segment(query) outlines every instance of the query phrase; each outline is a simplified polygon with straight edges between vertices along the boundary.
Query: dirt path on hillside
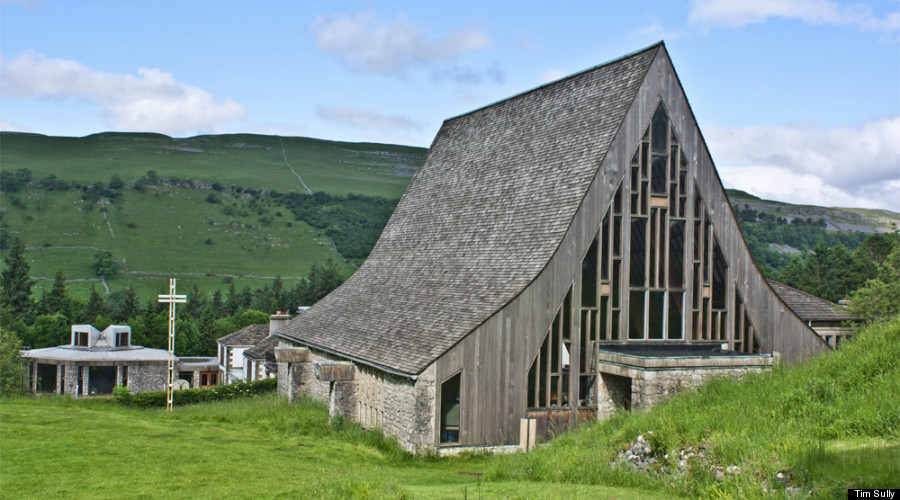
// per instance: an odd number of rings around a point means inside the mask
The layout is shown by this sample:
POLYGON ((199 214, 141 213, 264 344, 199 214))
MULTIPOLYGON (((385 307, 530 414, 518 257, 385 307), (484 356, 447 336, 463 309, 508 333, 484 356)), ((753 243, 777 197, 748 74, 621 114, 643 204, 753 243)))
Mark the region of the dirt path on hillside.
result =
POLYGON ((309 187, 305 183, 301 177, 294 169, 287 160, 285 147, 284 147, 282 139, 279 136, 279 140, 281 147, 283 155, 283 160, 286 165, 291 171, 298 179, 303 186, 307 191, 309 195, 312 195, 313 193, 309 187))

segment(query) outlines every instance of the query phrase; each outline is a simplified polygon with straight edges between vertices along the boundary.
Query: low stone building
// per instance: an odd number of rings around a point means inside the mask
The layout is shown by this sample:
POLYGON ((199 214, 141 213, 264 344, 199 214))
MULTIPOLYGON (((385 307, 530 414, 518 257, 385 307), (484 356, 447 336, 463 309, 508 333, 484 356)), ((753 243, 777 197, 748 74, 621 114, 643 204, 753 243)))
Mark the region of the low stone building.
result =
POLYGON ((214 386, 219 384, 219 370, 218 359, 215 357, 181 357, 177 359, 178 373, 178 379, 186 381, 189 388, 209 387, 214 386))
POLYGON ((218 339, 218 360, 219 380, 225 384, 242 381, 248 381, 267 377, 264 364, 265 354, 264 349, 261 353, 263 362, 259 364, 260 358, 251 357, 260 350, 252 350, 250 360, 254 366, 247 368, 245 353, 249 350, 254 349, 257 345, 286 324, 290 319, 290 314, 278 312, 270 316, 268 324, 258 324, 250 325, 218 339))
POLYGON ((769 280, 769 284, 789 308, 804 321, 832 348, 839 347, 844 341, 849 340, 853 333, 853 325, 858 324, 860 319, 847 311, 847 308, 773 280, 769 280))
POLYGON ((71 330, 71 344, 54 347, 26 350, 21 355, 30 362, 31 391, 73 395, 75 397, 110 394, 116 385, 128 386, 133 392, 156 391, 165 390, 168 370, 168 351, 131 345, 131 327, 113 324, 101 332, 90 325, 72 325, 71 330))
POLYGON ((271 334, 259 342, 255 346, 244 351, 244 380, 250 382, 278 376, 277 375, 277 365, 275 359, 275 349, 278 344, 278 338, 273 334, 271 334))

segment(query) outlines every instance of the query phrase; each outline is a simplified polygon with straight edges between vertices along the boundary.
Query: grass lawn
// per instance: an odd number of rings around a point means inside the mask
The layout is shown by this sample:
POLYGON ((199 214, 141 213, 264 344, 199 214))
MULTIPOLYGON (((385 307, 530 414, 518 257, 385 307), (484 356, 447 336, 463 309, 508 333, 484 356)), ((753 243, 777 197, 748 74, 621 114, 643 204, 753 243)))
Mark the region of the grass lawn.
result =
POLYGON ((172 413, 119 407, 104 399, 72 400, 67 397, 0 399, 0 498, 97 498, 118 497, 177 498, 287 497, 298 498, 675 498, 681 495, 693 498, 846 498, 847 488, 895 488, 900 486, 900 321, 899 317, 862 330, 840 349, 800 364, 746 377, 739 382, 718 377, 695 391, 685 391, 648 411, 620 412, 610 419, 568 432, 526 454, 443 458, 410 456, 394 443, 347 420, 329 419, 325 406, 307 400, 292 405, 274 395, 180 407, 172 413), (640 434, 647 436, 658 461, 650 473, 636 472, 616 458, 640 434), (705 451, 682 471, 676 467, 679 449, 702 446, 705 451), (715 467, 739 466, 740 472, 716 478, 715 467))
POLYGON ((67 398, 5 399, 0 404, 0 498, 313 498, 569 498, 576 495, 585 498, 672 498, 672 492, 655 492, 634 488, 519 480, 484 481, 479 477, 497 457, 473 456, 458 458, 412 457, 399 451, 394 444, 351 423, 329 424, 325 407, 309 402, 292 405, 274 395, 251 399, 176 408, 171 415, 158 410, 139 410, 116 407, 103 400, 74 401, 67 398))

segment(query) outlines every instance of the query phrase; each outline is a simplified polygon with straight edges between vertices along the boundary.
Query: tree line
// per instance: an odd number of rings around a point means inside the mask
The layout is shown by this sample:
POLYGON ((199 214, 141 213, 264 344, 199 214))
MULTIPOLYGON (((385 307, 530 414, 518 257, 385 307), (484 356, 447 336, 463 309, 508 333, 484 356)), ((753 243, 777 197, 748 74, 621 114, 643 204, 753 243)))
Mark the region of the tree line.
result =
POLYGON ((782 283, 833 302, 838 302, 844 299, 849 300, 851 311, 866 319, 896 314, 900 308, 900 233, 876 233, 867 237, 852 252, 840 243, 830 247, 822 241, 806 254, 795 256, 776 278, 782 283))
MULTIPOLYGON (((70 343, 71 324, 90 324, 101 330, 112 324, 124 324, 132 327, 132 344, 155 348, 167 348, 168 322, 168 307, 153 300, 141 303, 133 284, 103 297, 93 285, 87 298, 70 296, 62 271, 55 273, 53 285, 37 299, 32 298, 32 288, 35 282, 29 275, 30 267, 25 256, 25 244, 17 237, 4 259, 5 266, 0 277, 0 329, 13 335, 24 346, 31 348, 51 347, 70 343)), ((188 293, 187 303, 177 309, 176 335, 176 353, 180 356, 211 356, 216 354, 216 339, 251 324, 267 323, 269 314, 279 311, 294 312, 298 306, 313 304, 342 283, 337 264, 330 258, 324 265, 313 264, 307 278, 290 288, 277 276, 270 285, 254 289, 246 285, 238 290, 233 283, 223 292, 220 288, 210 294, 202 293, 195 283, 188 293)))

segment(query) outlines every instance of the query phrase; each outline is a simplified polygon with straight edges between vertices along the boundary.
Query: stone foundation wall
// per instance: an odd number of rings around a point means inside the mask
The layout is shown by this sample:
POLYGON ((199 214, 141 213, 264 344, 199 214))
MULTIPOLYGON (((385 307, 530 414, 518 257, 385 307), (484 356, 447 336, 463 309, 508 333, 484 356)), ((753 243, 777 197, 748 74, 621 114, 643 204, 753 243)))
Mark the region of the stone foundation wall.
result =
POLYGON ((601 372, 597 380, 598 410, 598 418, 602 420, 609 417, 618 409, 631 409, 633 380, 629 377, 615 375, 601 372))
POLYGON ((435 431, 435 378, 436 371, 433 364, 415 380, 391 375, 385 375, 383 429, 386 435, 396 437, 401 445, 409 451, 415 452, 434 447, 435 431))
MULTIPOLYGON (((434 447, 435 370, 432 365, 414 380, 384 372, 378 372, 383 375, 378 420, 385 435, 395 437, 404 448, 410 451, 417 451, 434 447)), ((292 401, 302 395, 318 400, 328 405, 329 413, 359 420, 359 365, 355 366, 355 376, 353 380, 327 381, 318 379, 315 374, 315 363, 347 362, 343 358, 310 349, 308 361, 296 363, 278 362, 278 392, 292 401)), ((287 342, 281 341, 278 348, 296 347, 287 342)))
POLYGON ((693 368, 661 370, 620 369, 621 374, 600 373, 598 388, 599 409, 598 416, 601 420, 607 418, 619 409, 648 409, 684 389, 693 389, 700 386, 711 377, 724 376, 740 378, 749 373, 758 373, 767 368, 759 367, 729 367, 727 368, 693 368))
POLYGON ((749 373, 761 372, 761 368, 730 368, 726 369, 695 369, 656 371, 642 371, 643 376, 632 380, 632 408, 637 409, 647 409, 657 404, 685 388, 694 388, 698 387, 711 377, 726 376, 738 379, 749 373))

